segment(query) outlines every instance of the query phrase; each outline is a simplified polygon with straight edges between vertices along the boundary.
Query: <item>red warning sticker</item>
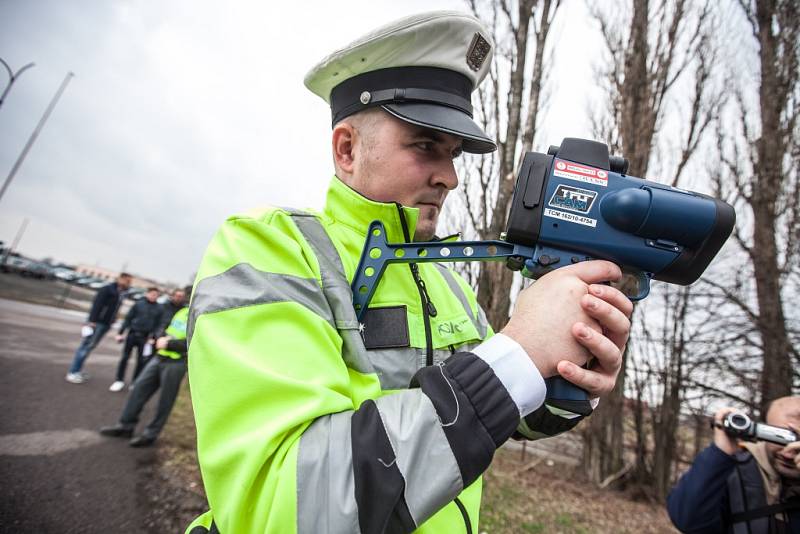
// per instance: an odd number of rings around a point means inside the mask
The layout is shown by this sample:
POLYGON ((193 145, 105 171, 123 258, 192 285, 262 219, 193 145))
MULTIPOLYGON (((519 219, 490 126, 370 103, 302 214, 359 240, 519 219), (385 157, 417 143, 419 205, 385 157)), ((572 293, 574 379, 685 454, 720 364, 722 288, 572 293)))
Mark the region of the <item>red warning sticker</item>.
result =
POLYGON ((553 174, 558 177, 606 187, 608 184, 608 173, 602 169, 598 169, 563 160, 556 159, 555 166, 553 174))

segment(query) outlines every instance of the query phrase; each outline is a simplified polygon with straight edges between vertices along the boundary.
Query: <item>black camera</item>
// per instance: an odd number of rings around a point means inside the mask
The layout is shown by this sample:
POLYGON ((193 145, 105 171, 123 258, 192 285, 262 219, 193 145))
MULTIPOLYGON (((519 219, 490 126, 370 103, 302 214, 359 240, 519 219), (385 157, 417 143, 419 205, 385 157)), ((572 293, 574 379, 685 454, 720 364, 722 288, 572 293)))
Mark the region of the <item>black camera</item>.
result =
POLYGON ((784 446, 788 444, 799 440, 797 435, 792 430, 765 424, 753 422, 747 415, 739 412, 734 412, 727 415, 720 426, 729 436, 748 441, 765 441, 784 446))

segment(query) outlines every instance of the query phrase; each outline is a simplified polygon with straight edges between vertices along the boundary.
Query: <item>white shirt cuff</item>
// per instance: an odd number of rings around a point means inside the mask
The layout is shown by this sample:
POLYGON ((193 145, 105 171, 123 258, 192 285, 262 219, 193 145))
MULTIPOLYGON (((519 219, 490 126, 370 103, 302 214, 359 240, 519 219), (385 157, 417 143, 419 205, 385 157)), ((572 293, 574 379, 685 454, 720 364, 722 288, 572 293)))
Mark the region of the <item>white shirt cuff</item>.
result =
POLYGON ((546 387, 543 378, 535 365, 521 345, 509 337, 502 334, 497 334, 476 347, 472 352, 488 364, 502 383, 517 406, 521 417, 528 415, 540 407, 544 402, 546 394, 546 387))

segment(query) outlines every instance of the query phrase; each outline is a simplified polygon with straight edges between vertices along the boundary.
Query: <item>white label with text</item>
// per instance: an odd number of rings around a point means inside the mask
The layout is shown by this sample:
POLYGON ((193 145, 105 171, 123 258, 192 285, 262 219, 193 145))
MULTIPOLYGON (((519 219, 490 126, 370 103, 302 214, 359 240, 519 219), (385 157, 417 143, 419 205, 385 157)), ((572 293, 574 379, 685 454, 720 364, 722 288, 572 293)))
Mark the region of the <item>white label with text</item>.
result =
POLYGON ((580 224, 591 227, 596 227, 596 219, 572 213, 560 211, 548 208, 544 209, 544 215, 548 217, 555 218, 565 221, 580 224))
POLYGON ((601 169, 596 169, 564 160, 556 159, 553 172, 554 176, 573 180, 600 186, 607 187, 608 183, 608 173, 601 169))

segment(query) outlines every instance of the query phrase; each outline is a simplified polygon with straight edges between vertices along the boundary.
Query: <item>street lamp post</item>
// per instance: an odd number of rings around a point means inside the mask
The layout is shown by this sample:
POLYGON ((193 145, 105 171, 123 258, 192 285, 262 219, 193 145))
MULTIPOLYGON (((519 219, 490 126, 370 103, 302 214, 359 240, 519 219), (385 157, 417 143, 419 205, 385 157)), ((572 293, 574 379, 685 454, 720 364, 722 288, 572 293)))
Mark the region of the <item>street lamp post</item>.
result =
POLYGON ((12 86, 16 80, 21 74, 25 70, 34 66, 34 63, 30 63, 22 67, 15 73, 12 70, 8 64, 0 57, 0 62, 5 68, 8 74, 9 78, 9 82, 8 84, 0 96, 0 108, 12 86))
POLYGON ((0 199, 1 199, 14 177, 42 128, 49 117, 67 85, 72 77, 74 77, 74 73, 68 72, 49 104, 42 117, 29 138, 21 153, 3 184, 0 188, 0 199))

